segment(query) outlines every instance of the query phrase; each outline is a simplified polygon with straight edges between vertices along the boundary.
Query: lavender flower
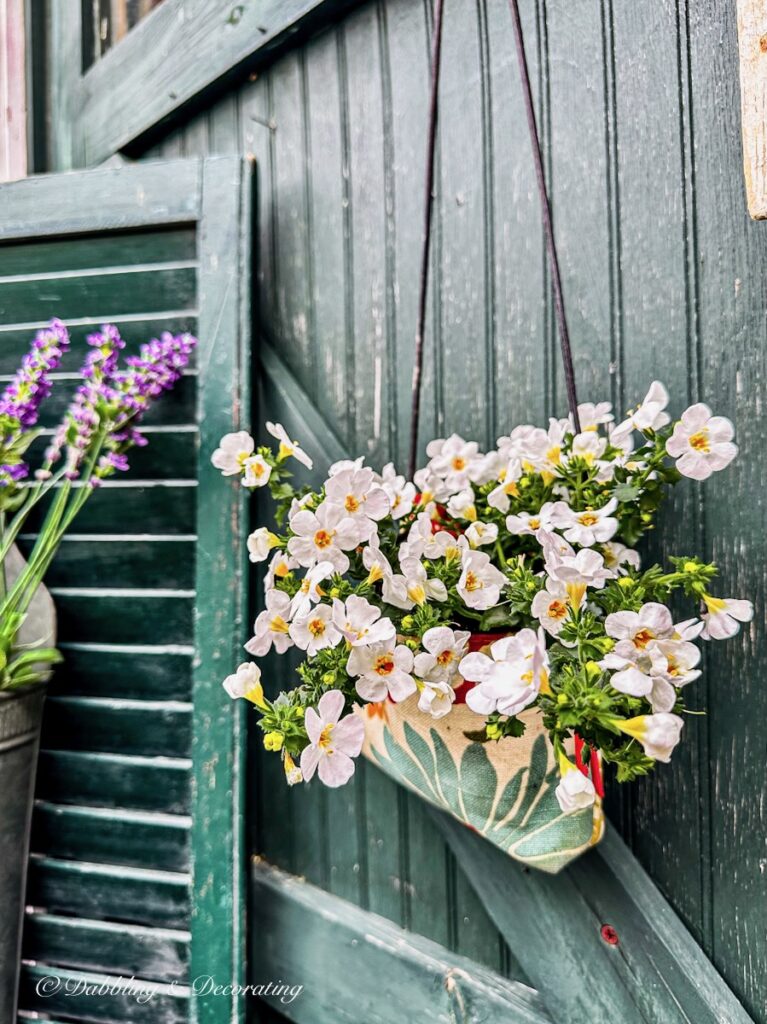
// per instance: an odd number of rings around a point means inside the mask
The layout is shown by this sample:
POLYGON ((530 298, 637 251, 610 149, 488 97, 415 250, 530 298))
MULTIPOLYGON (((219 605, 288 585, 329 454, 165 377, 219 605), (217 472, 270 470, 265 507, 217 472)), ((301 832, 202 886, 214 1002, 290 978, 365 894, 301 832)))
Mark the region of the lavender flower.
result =
POLYGON ((21 367, 0 397, 0 414, 17 421, 20 427, 27 428, 36 424, 41 403, 50 393, 52 386, 48 374, 57 368, 69 344, 69 336, 66 328, 60 320, 53 318, 48 326, 36 334, 29 352, 22 359, 21 367))

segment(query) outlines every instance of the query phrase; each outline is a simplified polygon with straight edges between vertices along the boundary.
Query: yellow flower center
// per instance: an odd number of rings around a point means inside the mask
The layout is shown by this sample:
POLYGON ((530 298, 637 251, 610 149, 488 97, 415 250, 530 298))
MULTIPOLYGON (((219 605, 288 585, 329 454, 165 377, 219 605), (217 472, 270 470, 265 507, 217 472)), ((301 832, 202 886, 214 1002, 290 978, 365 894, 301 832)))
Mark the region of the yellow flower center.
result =
POLYGON ((241 470, 245 468, 245 464, 250 457, 251 457, 251 453, 245 451, 241 451, 237 454, 236 459, 237 463, 241 470))
POLYGON ((424 603, 426 596, 425 590, 422 584, 416 583, 417 584, 412 584, 407 587, 407 594, 410 599, 420 606, 424 603))
POLYGON ((575 610, 579 609, 586 591, 586 583, 567 583, 566 587, 570 600, 571 605, 575 610))
POLYGON ((324 549, 331 546, 333 537, 334 536, 333 532, 322 529, 315 533, 314 538, 315 546, 321 549, 324 549))
POLYGON ((306 594, 309 592, 311 585, 311 581, 309 578, 305 578, 302 582, 300 587, 300 591, 302 594, 306 594))
POLYGON ((689 443, 692 448, 697 451, 706 453, 710 452, 709 433, 708 428, 703 428, 701 431, 697 432, 689 437, 689 443))
POLYGON ((541 525, 541 521, 539 517, 534 517, 529 519, 528 524, 531 530, 536 530, 540 529, 541 525))
POLYGON ((465 589, 470 592, 485 588, 484 587, 484 582, 471 570, 467 572, 465 583, 465 589))
POLYGON ((283 579, 290 571, 287 561, 280 561, 275 567, 274 571, 274 575, 283 579))
POLYGON ((259 478, 265 474, 266 468, 262 462, 258 461, 254 461, 251 466, 251 469, 254 475, 259 478))
POLYGON ((324 620, 318 617, 313 619, 308 622, 307 627, 309 631, 315 638, 323 635, 326 629, 326 625, 324 620))
POLYGON ((579 524, 589 527, 595 525, 599 521, 599 517, 593 512, 589 511, 581 514, 578 518, 579 524))
POLYGON ((323 751, 330 752, 332 749, 332 733, 334 728, 334 724, 328 724, 322 730, 318 741, 318 745, 323 751))
POLYGON ((455 456, 452 460, 451 464, 453 469, 458 472, 460 472, 464 470, 466 466, 466 460, 459 456, 455 456))
POLYGON ((633 642, 636 647, 641 650, 645 649, 650 642, 655 639, 655 635, 648 627, 640 630, 634 635, 633 642))
POLYGON ((436 657, 436 662, 442 666, 450 665, 454 659, 454 652, 449 649, 442 652, 436 657))
POLYGON ((714 597, 710 595, 704 595, 704 601, 709 612, 713 614, 716 614, 723 611, 726 607, 726 602, 722 599, 714 597))
POLYGON ((359 510, 360 504, 359 500, 352 494, 348 494, 345 499, 344 506, 347 512, 354 514, 359 510))
POLYGON ((372 584, 379 581, 383 578, 383 571, 381 567, 378 563, 375 563, 369 572, 368 581, 371 585, 372 584))
POLYGON ((556 620, 560 620, 565 618, 567 614, 567 604, 563 601, 555 598, 548 607, 548 617, 556 620))
POLYGON ((378 675, 383 676, 391 674, 394 669, 394 662, 391 653, 387 653, 378 657, 375 662, 374 670, 378 675))
POLYGON ((279 458, 283 459, 293 455, 295 449, 294 445, 289 445, 284 442, 280 442, 279 449, 279 458))
POLYGON ((532 684, 533 680, 533 674, 532 669, 522 674, 520 678, 524 682, 528 685, 532 684))
POLYGON ((516 481, 512 481, 504 486, 504 493, 508 496, 518 497, 519 493, 519 489, 517 485, 516 481))
POLYGON ((546 452, 546 460, 554 464, 559 464, 561 460, 561 448, 558 446, 554 446, 546 452))
POLYGON ((279 633, 283 633, 287 634, 289 630, 289 627, 287 623, 281 616, 277 615, 271 619, 269 624, 271 632, 279 633))

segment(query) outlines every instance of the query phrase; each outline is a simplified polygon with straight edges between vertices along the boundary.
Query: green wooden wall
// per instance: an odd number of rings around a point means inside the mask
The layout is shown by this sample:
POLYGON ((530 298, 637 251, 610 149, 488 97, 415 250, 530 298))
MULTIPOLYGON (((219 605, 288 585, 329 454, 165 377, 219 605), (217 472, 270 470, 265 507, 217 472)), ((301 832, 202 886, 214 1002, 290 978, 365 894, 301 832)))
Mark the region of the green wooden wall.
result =
MULTIPOLYGON (((701 550, 720 561, 729 592, 757 600, 755 623, 724 649, 712 649, 695 698, 707 717, 689 717, 683 748, 649 781, 610 797, 612 819, 756 1020, 767 1020, 764 752, 765 689, 763 436, 767 228, 747 218, 741 170, 735 10, 728 0, 524 0, 522 7, 546 153, 581 397, 611 398, 622 411, 658 376, 670 387, 675 411, 700 398, 735 421, 741 461, 704 488, 687 484, 665 516, 656 551, 701 550)), ((329 447, 364 452, 374 465, 405 456, 420 223, 430 5, 422 0, 370 2, 177 125, 147 156, 231 152, 255 154, 258 168, 258 278, 261 327, 269 346, 263 372, 265 409, 285 387, 313 406, 327 425, 329 447)), ((432 295, 425 389, 424 437, 455 430, 487 443, 518 421, 539 421, 565 410, 549 288, 506 0, 447 0, 432 295)), ((455 863, 421 804, 368 768, 340 793, 284 792, 274 766, 254 750, 250 785, 252 849, 292 872, 516 978, 523 977, 470 886, 472 865, 455 863)))

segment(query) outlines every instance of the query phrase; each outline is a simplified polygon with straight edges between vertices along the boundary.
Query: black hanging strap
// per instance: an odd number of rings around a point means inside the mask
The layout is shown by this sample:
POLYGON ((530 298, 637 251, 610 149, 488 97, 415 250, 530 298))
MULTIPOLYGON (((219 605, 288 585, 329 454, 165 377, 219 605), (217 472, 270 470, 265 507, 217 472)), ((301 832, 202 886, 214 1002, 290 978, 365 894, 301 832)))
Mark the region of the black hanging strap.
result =
MULTIPOLYGON (((509 0, 525 109, 532 149, 554 297, 569 408, 576 432, 580 432, 580 426, 574 369, 550 205, 546 186, 540 140, 535 117, 534 105, 518 4, 518 0, 509 0)), ((412 404, 409 469, 409 479, 413 478, 416 464, 420 410, 420 400, 429 269, 429 259, 432 225, 435 159, 444 0, 435 0, 434 26, 431 63, 431 87, 429 109, 425 187, 424 232, 420 273, 418 313, 412 387, 412 404)))

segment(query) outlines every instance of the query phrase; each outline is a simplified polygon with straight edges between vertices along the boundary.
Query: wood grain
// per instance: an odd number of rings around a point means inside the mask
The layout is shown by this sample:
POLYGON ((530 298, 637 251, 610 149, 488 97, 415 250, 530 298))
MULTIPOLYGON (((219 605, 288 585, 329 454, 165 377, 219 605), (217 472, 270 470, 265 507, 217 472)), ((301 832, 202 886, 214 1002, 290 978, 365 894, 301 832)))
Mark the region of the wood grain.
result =
POLYGON ((767 218, 767 10, 762 0, 738 0, 737 4, 743 153, 743 165, 748 209, 752 218, 759 220, 767 218))

